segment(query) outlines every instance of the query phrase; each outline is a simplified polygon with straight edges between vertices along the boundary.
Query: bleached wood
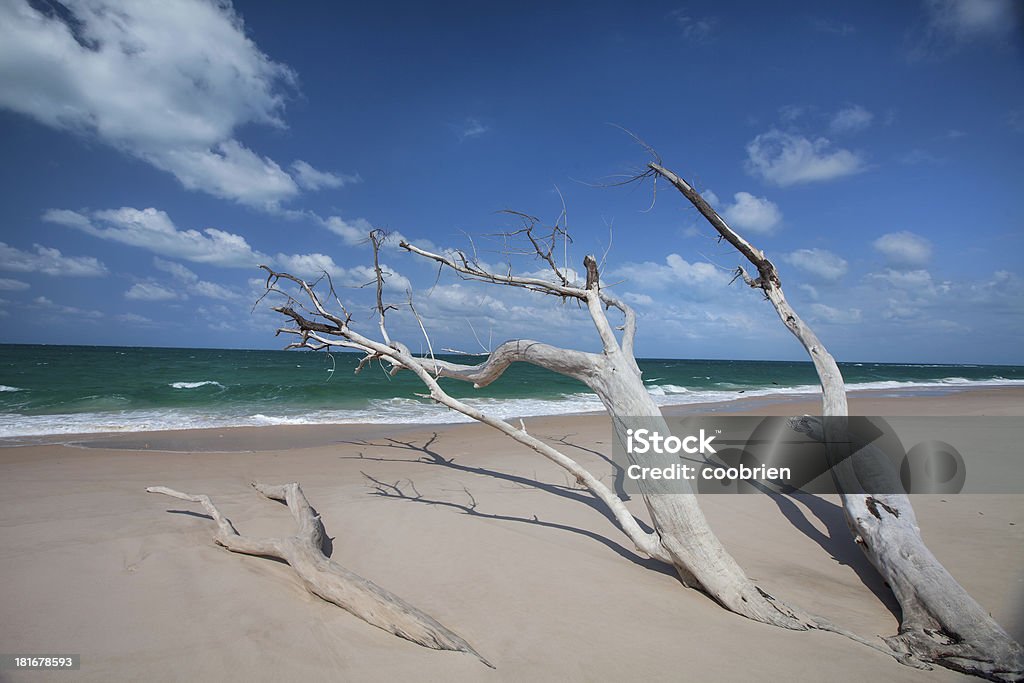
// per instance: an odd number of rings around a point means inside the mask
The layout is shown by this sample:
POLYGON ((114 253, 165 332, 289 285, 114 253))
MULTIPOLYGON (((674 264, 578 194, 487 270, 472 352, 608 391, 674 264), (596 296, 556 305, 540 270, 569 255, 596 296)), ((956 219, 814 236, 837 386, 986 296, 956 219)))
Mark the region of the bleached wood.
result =
POLYGON ((601 290, 596 258, 586 257, 587 281, 585 288, 535 278, 490 273, 467 259, 433 253, 405 242, 400 245, 413 253, 442 264, 464 276, 496 284, 526 288, 561 297, 578 299, 585 304, 602 344, 602 354, 591 354, 523 341, 506 342, 480 366, 458 366, 433 359, 414 358, 403 344, 378 342, 359 333, 338 316, 325 316, 326 308, 312 287, 301 279, 263 266, 272 279, 293 281, 309 297, 315 311, 335 324, 329 325, 310 320, 288 305, 273 308, 292 319, 299 328, 280 331, 301 336, 305 344, 318 349, 330 346, 333 337, 365 350, 368 358, 379 358, 399 369, 412 370, 429 389, 431 399, 498 430, 566 469, 607 507, 623 531, 642 553, 671 564, 685 584, 705 592, 728 609, 758 621, 801 631, 811 626, 808 620, 751 582, 711 529, 687 481, 681 481, 674 495, 667 495, 642 481, 643 497, 656 531, 645 533, 617 495, 574 460, 523 430, 478 410, 447 394, 436 380, 440 376, 470 381, 479 386, 494 381, 513 362, 529 362, 581 381, 596 393, 611 416, 615 437, 624 445, 627 422, 640 418, 650 422, 650 428, 670 433, 660 411, 644 385, 632 348, 636 317, 630 306, 601 290), (623 312, 626 323, 621 345, 605 312, 610 307, 623 312))
POLYGON ((626 429, 641 419, 649 427, 663 433, 670 432, 661 412, 645 387, 633 351, 636 322, 634 310, 602 288, 595 257, 584 258, 587 275, 585 287, 568 281, 557 269, 558 281, 489 272, 460 252, 437 254, 403 242, 402 248, 456 271, 461 277, 504 286, 519 287, 566 299, 575 299, 586 306, 601 342, 602 353, 585 353, 526 340, 507 341, 476 366, 413 356, 405 345, 396 340, 380 342, 354 331, 348 320, 329 313, 312 285, 290 274, 276 272, 267 267, 269 288, 281 280, 293 282, 310 299, 313 315, 329 322, 314 321, 297 311, 290 294, 287 305, 273 308, 294 321, 296 328, 281 328, 277 332, 301 337, 293 346, 317 350, 340 346, 360 349, 366 353, 359 367, 374 359, 392 365, 392 372, 410 370, 424 383, 435 401, 498 430, 564 468, 608 508, 616 522, 639 551, 673 566, 684 584, 702 590, 731 611, 757 621, 794 630, 818 629, 838 633, 915 666, 925 666, 911 657, 858 636, 822 618, 788 606, 754 584, 713 534, 687 481, 676 482, 671 492, 650 481, 639 481, 655 532, 645 532, 617 495, 573 459, 529 434, 521 420, 519 428, 478 410, 446 393, 437 381, 441 376, 484 386, 496 380, 513 362, 526 362, 577 379, 594 391, 611 415, 614 437, 624 445, 626 429), (622 336, 618 339, 606 314, 612 308, 623 314, 622 336))
POLYGON ((162 486, 148 487, 146 492, 157 493, 200 504, 218 525, 213 541, 233 552, 282 559, 293 567, 307 590, 374 626, 428 648, 470 653, 489 667, 495 668, 461 637, 403 599, 340 565, 324 555, 322 545, 325 532, 320 516, 316 515, 298 484, 270 485, 255 482, 251 485, 264 497, 285 502, 299 527, 293 536, 278 538, 253 538, 240 535, 206 495, 185 493, 162 486))
MULTIPOLYGON (((865 493, 861 482, 899 481, 882 454, 871 446, 853 458, 847 458, 831 469, 840 491, 846 521, 860 548, 892 589, 902 609, 899 633, 885 640, 895 653, 993 680, 1021 680, 1024 676, 1024 651, 946 570, 923 542, 908 495, 865 493)), ((843 418, 848 415, 845 381, 836 362, 810 327, 799 316, 785 298, 775 265, 759 250, 732 229, 689 183, 657 162, 648 167, 669 182, 690 201, 724 239, 734 246, 759 272, 756 279, 739 270, 747 284, 763 291, 785 326, 799 340, 811 358, 821 383, 823 415, 829 419, 818 429, 836 433, 836 439, 823 432, 818 435, 827 444, 845 441, 843 418)), ((879 490, 902 490, 887 486, 879 490)))

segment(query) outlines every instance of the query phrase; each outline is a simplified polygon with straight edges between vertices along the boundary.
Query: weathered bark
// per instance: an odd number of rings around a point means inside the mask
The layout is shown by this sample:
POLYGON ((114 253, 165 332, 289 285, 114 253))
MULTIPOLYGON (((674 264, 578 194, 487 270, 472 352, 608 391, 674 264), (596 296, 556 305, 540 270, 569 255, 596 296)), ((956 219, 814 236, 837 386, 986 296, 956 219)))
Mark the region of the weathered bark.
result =
MULTIPOLYGON (((608 508, 617 523, 640 552, 674 567, 684 584, 702 590, 730 611, 760 622, 796 630, 816 629, 837 633, 913 666, 928 667, 912 657, 856 635, 824 619, 786 605, 752 583, 712 532, 690 488, 666 490, 653 481, 639 481, 655 532, 645 532, 618 496, 581 465, 548 444, 530 435, 521 420, 518 428, 447 395, 437 380, 446 377, 484 386, 496 380, 512 362, 527 362, 584 382, 599 396, 612 418, 614 434, 622 445, 628 425, 642 421, 646 427, 668 434, 663 416, 645 387, 633 352, 637 321, 633 309, 602 289, 596 259, 589 255, 584 261, 587 273, 585 286, 571 282, 550 258, 553 246, 543 251, 525 229, 539 257, 550 265, 556 280, 491 273, 460 252, 436 254, 403 242, 400 246, 413 253, 436 262, 467 279, 525 289, 577 301, 586 306, 602 344, 601 353, 588 353, 558 348, 528 340, 505 342, 478 365, 462 365, 434 358, 414 357, 406 346, 396 340, 382 342, 366 337, 353 329, 342 305, 343 317, 328 310, 312 285, 297 277, 261 266, 268 273, 267 290, 287 297, 286 305, 273 307, 297 326, 277 330, 300 339, 286 347, 319 350, 341 347, 358 349, 366 353, 356 371, 373 361, 390 364, 392 374, 405 369, 414 373, 430 391, 430 399, 498 430, 564 468, 608 508), (294 283, 313 307, 297 306, 295 297, 277 286, 282 281, 294 283), (617 337, 606 315, 608 308, 622 312, 621 336, 617 337)), ((378 316, 383 327, 387 307, 378 299, 378 316)), ((376 252, 381 240, 370 237, 376 252)))
POLYGON ((368 356, 390 363, 395 370, 410 369, 429 388, 431 399, 501 431, 566 469, 609 508, 619 525, 640 551, 674 566, 684 584, 703 590, 730 611, 764 623, 800 630, 815 626, 814 619, 802 616, 753 584, 714 534, 693 495, 660 495, 647 481, 643 497, 656 532, 645 533, 617 495, 575 461, 521 429, 486 414, 446 394, 436 380, 441 376, 485 385, 493 381, 513 362, 528 362, 582 381, 598 395, 613 419, 616 438, 624 443, 628 418, 649 420, 652 428, 669 433, 660 411, 645 387, 632 350, 636 327, 633 309, 601 289, 596 258, 586 257, 586 286, 572 284, 553 266, 558 281, 494 274, 480 268, 463 256, 439 255, 402 242, 402 248, 447 267, 463 277, 533 290, 579 301, 586 306, 602 344, 601 354, 560 349, 528 340, 505 342, 479 366, 465 366, 430 358, 414 358, 403 344, 380 342, 365 337, 351 328, 349 321, 327 311, 310 284, 287 274, 270 271, 270 284, 281 278, 296 283, 311 301, 314 314, 327 320, 328 324, 310 320, 288 305, 274 308, 293 320, 299 328, 279 331, 303 337, 294 346, 325 349, 337 342, 365 350, 368 356), (605 312, 608 307, 622 311, 624 322, 620 343, 605 312))
POLYGON ((457 651, 472 654, 489 667, 495 668, 463 639, 431 617, 385 589, 339 565, 323 554, 322 547, 325 531, 320 518, 313 510, 298 484, 267 485, 256 482, 251 485, 266 498, 286 502, 298 526, 295 536, 280 538, 256 538, 240 535, 214 505, 208 496, 184 493, 164 487, 147 487, 146 492, 158 493, 200 504, 218 525, 213 541, 233 552, 281 559, 293 567, 304 585, 310 592, 342 608, 370 624, 430 649, 457 651))
MULTIPOLYGON (((865 489, 864 483, 895 478, 886 461, 868 448, 854 457, 834 460, 833 475, 838 486, 847 523, 858 545, 892 589, 903 611, 898 635, 885 639, 893 651, 955 670, 996 680, 1021 680, 1024 676, 1024 651, 963 588, 939 562, 924 543, 908 496, 904 494, 879 494, 865 489)), ((758 278, 750 278, 740 269, 746 283, 763 291, 782 321, 804 347, 813 362, 821 383, 823 415, 827 418, 821 438, 828 444, 842 442, 843 419, 848 413, 845 383, 836 362, 813 332, 786 301, 775 266, 765 255, 733 230, 691 185, 673 172, 654 162, 648 168, 667 180, 687 198, 725 240, 734 246, 757 270, 758 278)))

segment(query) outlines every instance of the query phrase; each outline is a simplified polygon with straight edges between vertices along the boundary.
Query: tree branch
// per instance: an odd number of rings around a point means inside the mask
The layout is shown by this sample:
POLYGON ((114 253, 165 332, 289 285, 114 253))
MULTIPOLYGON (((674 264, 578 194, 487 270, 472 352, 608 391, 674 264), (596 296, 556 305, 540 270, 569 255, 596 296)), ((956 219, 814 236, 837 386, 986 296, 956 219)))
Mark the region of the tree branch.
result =
POLYGON ((854 458, 833 457, 832 445, 848 442, 845 420, 848 410, 845 382, 834 358, 786 300, 775 266, 760 251, 734 231, 684 179, 657 163, 649 163, 649 169, 668 180, 689 200, 717 231, 757 269, 759 277, 752 280, 740 267, 738 273, 748 285, 763 290, 783 323, 802 344, 813 362, 821 384, 823 415, 829 418, 822 427, 823 437, 833 465, 830 470, 840 492, 844 513, 858 546, 890 586, 902 609, 899 634, 885 640, 895 654, 936 663, 951 669, 995 680, 1024 680, 1024 649, 1010 637, 946 570, 922 540, 910 499, 906 494, 869 495, 861 483, 880 478, 899 481, 878 449, 862 449, 854 458), (893 514, 877 514, 879 503, 893 514))

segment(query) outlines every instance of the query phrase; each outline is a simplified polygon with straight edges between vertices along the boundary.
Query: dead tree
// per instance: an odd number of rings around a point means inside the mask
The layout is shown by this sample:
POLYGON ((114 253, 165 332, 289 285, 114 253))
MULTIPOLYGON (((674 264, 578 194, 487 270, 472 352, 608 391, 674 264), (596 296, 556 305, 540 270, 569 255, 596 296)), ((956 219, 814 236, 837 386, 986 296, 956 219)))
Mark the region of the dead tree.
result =
MULTIPOLYGON (((285 304, 272 307, 295 324, 277 331, 300 338, 286 347, 325 351, 337 347, 355 349, 365 353, 356 370, 378 361, 394 374, 403 370, 413 372, 428 389, 430 399, 498 430, 565 469, 606 507, 640 553, 673 566, 684 584, 704 592, 731 611, 760 622, 794 630, 819 629, 838 633, 913 666, 925 666, 920 661, 851 633, 822 618, 787 605, 751 581, 713 533, 686 481, 674 482, 673 495, 659 495, 658 482, 639 481, 654 531, 646 532, 615 493, 572 458, 529 433, 522 422, 517 426, 488 414, 449 395, 438 382, 442 378, 461 380, 482 388, 497 380, 512 363, 528 363, 582 381, 600 398, 611 417, 616 439, 625 444, 627 426, 642 418, 650 428, 669 433, 662 414, 645 387, 633 352, 637 321, 633 309, 602 287, 597 259, 585 257, 586 282, 572 281, 569 270, 557 266, 552 255, 557 237, 564 232, 557 226, 546 240, 535 238, 532 223, 518 234, 527 236, 533 253, 551 268, 551 279, 492 272, 461 251, 438 254, 402 241, 400 247, 470 280, 533 291, 577 303, 588 312, 602 346, 598 353, 559 348, 533 340, 512 340, 497 347, 478 365, 463 365, 432 357, 415 357, 404 343, 390 338, 386 325, 387 307, 379 297, 376 304, 380 341, 358 332, 327 275, 314 283, 261 266, 268 273, 267 293, 285 296, 285 304), (607 315, 612 309, 623 316, 619 335, 607 315), (281 288, 291 284, 295 293, 281 288)), ((369 235, 376 254, 383 237, 377 230, 369 235)), ((378 289, 384 275, 377 269, 378 289)), ((410 306, 422 330, 424 323, 410 306)))
MULTIPOLYGON (((355 348, 366 354, 360 366, 376 360, 389 364, 393 372, 410 370, 428 387, 432 400, 497 429, 564 468, 606 506, 640 552, 673 565, 685 584, 704 591, 726 608, 757 621, 793 629, 807 629, 814 624, 752 583, 711 530, 694 495, 644 495, 655 532, 645 532, 617 495, 574 460, 518 427, 481 411, 447 394, 437 381, 447 377, 482 387, 496 381, 513 362, 529 363, 583 382, 599 397, 613 419, 616 435, 625 444, 625 419, 639 417, 654 421, 662 433, 669 433, 659 409, 644 385, 633 352, 637 321, 633 309, 601 287, 597 261, 591 255, 585 259, 587 284, 570 282, 566 270, 557 267, 552 256, 557 230, 543 247, 530 226, 521 233, 528 238, 537 256, 551 267, 552 279, 489 272, 464 253, 437 254, 402 241, 401 247, 467 279, 525 289, 577 302, 587 309, 603 348, 600 354, 560 348, 529 339, 504 342, 479 365, 462 365, 431 357, 415 357, 404 343, 390 339, 385 327, 386 306, 378 299, 377 308, 382 340, 376 340, 355 331, 345 310, 331 312, 313 285, 297 277, 262 266, 268 273, 268 290, 282 292, 277 286, 282 280, 294 283, 312 306, 305 315, 296 309, 296 298, 288 294, 288 304, 273 308, 295 322, 295 327, 278 330, 302 338, 290 348, 327 349, 333 347, 355 348), (615 309, 623 316, 622 333, 617 336, 606 310, 615 309)), ((375 251, 380 247, 380 233, 371 234, 375 251)))
MULTIPOLYGON (((899 480, 879 452, 866 449, 862 454, 836 461, 833 472, 840 494, 846 520, 857 544, 892 589, 903 611, 898 635, 884 639, 893 651, 956 670, 996 680, 1020 680, 1024 675, 1024 651, 958 583, 924 544, 908 495, 877 492, 903 490, 888 483, 899 480), (871 483, 882 483, 873 492, 871 483)), ((741 266, 736 273, 751 287, 760 290, 771 303, 783 323, 801 343, 810 357, 821 382, 824 420, 816 423, 826 444, 844 441, 840 436, 830 436, 827 431, 844 432, 843 418, 848 415, 845 384, 837 363, 811 329, 786 300, 776 268, 766 255, 733 230, 688 182, 659 163, 649 163, 648 174, 666 179, 695 207, 725 241, 738 250, 756 270, 757 276, 752 278, 741 266)))

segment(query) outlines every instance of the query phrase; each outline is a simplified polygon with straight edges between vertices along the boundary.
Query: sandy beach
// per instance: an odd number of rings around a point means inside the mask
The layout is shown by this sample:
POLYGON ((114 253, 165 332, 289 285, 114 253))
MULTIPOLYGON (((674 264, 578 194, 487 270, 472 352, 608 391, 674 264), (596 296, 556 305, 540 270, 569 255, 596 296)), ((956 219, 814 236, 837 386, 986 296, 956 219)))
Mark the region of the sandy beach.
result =
MULTIPOLYGON (((697 591, 684 589, 669 568, 639 556, 586 492, 574 487, 562 470, 486 426, 472 424, 437 427, 352 425, 243 428, 82 436, 0 449, 0 653, 80 653, 81 671, 0 672, 0 679, 13 681, 344 680, 833 680, 952 681, 966 678, 947 670, 918 671, 835 634, 783 631, 734 616, 697 591), (213 524, 196 505, 147 494, 144 487, 158 485, 210 495, 243 534, 289 535, 293 523, 285 507, 258 497, 247 485, 251 481, 300 483, 332 536, 333 559, 405 598, 466 638, 497 667, 493 671, 468 655, 424 649, 371 626, 307 593, 288 565, 230 553, 212 543, 213 524)), ((895 601, 851 540, 834 497, 702 496, 702 505, 717 535, 759 586, 786 601, 822 615, 864 636, 891 635, 896 631, 895 601)), ((923 536, 942 563, 1018 642, 1024 635, 1024 495, 914 496, 923 536)), ((1005 388, 898 397, 858 393, 851 401, 852 413, 874 415, 1024 415, 1024 389, 1005 388)), ((600 473, 608 473, 611 431, 606 417, 588 416, 528 418, 527 428, 600 473)), ((701 406, 701 410, 783 415, 817 412, 812 399, 760 400, 701 406)), ((640 519, 647 513, 636 496, 628 504, 640 519)))

